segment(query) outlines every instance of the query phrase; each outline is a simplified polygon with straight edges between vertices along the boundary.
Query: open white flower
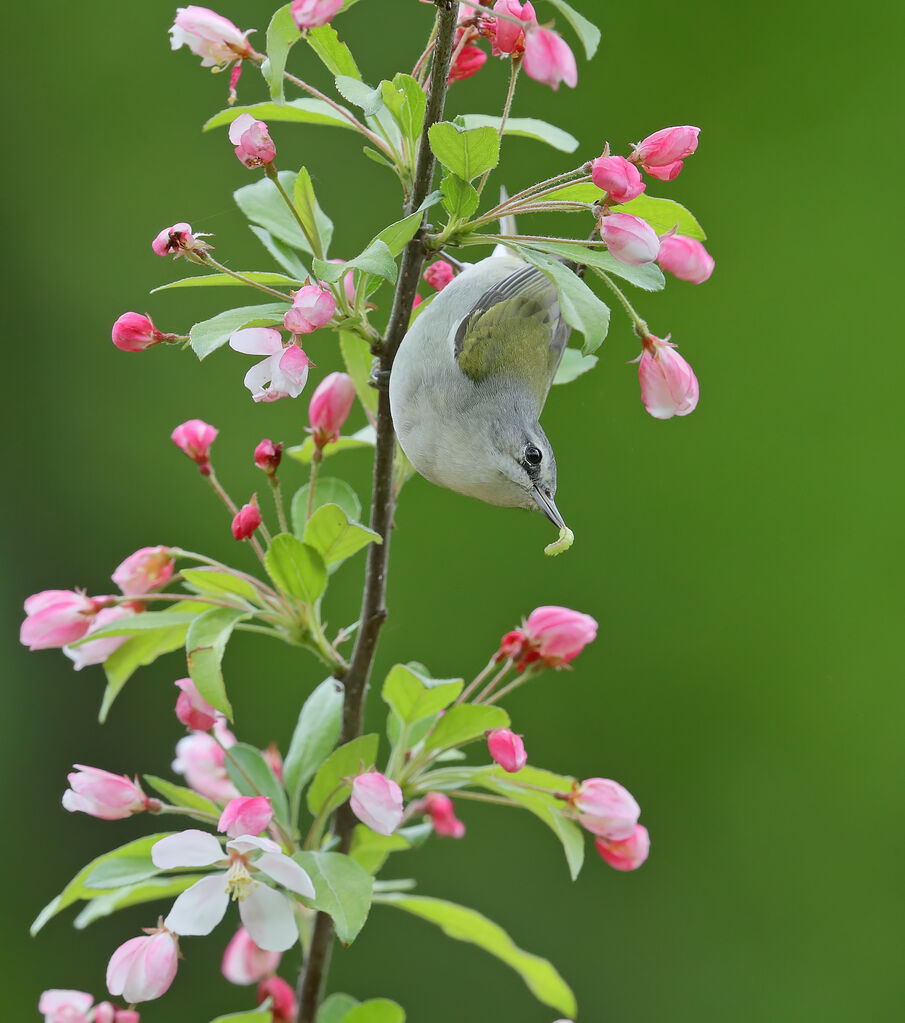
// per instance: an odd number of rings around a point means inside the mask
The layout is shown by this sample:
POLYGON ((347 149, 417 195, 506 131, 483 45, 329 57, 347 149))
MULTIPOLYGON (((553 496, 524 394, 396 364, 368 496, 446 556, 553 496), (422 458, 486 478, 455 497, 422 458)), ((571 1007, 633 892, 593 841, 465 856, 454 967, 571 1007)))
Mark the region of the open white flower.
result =
POLYGON ((286 951, 298 940, 298 931, 291 900, 281 892, 254 878, 254 874, 260 872, 290 891, 313 899, 315 891, 309 875, 293 860, 281 852, 278 844, 266 838, 244 835, 227 842, 225 854, 217 838, 202 830, 190 829, 160 840, 151 849, 152 862, 160 869, 191 868, 221 866, 227 869, 204 878, 179 895, 164 922, 166 928, 179 935, 208 935, 223 917, 231 898, 239 902, 239 917, 255 944, 266 951, 286 951))

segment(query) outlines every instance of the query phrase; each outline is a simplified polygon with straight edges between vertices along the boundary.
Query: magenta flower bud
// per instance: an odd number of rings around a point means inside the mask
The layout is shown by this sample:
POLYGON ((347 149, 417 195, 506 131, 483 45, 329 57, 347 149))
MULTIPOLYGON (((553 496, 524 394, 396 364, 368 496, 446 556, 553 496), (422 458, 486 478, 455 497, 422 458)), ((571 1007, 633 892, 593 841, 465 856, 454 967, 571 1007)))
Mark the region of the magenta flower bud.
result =
POLYGON ((425 270, 423 276, 425 281, 437 291, 442 291, 452 280, 454 276, 454 271, 452 266, 444 260, 438 259, 430 266, 425 270))
MULTIPOLYGON (((226 770, 224 750, 213 737, 201 731, 196 731, 178 741, 176 748, 176 757, 172 765, 174 772, 184 775, 186 782, 194 791, 216 802, 225 803, 239 795, 226 770)), ((235 744, 235 737, 224 726, 217 732, 223 745, 228 748, 235 744)))
POLYGON ((515 773, 521 770, 527 763, 527 754, 521 737, 507 728, 498 728, 491 731, 487 734, 488 751, 493 760, 508 773, 515 773))
POLYGON ((257 120, 248 113, 242 113, 231 123, 228 134, 230 141, 234 146, 237 158, 248 168, 253 169, 273 162, 276 154, 275 146, 270 137, 268 127, 265 122, 257 120))
POLYGON ((569 797, 569 802, 578 813, 579 823, 590 832, 611 841, 621 841, 630 837, 637 823, 640 812, 640 807, 630 793, 620 784, 609 779, 591 778, 582 782, 569 797))
POLYGON ((596 838, 595 845, 600 856, 613 868, 622 871, 629 871, 637 869, 645 862, 649 855, 650 841, 647 829, 638 823, 628 838, 617 841, 611 841, 601 837, 596 838))
POLYGON ((294 990, 285 980, 278 976, 272 976, 259 983, 256 994, 258 1005, 262 1003, 269 998, 273 1001, 270 1008, 272 1015, 272 1023, 295 1023, 296 1017, 296 1002, 294 990))
POLYGON ((403 812, 403 801, 402 792, 398 784, 375 770, 357 776, 353 781, 350 805, 353 812, 363 823, 379 834, 391 835, 402 822, 403 812))
MULTIPOLYGON (((120 1009, 116 1008, 114 1016, 114 1023, 140 1023, 140 1014, 135 1009, 120 1009)), ((100 1023, 97 1019, 94 1023, 100 1023)))
POLYGON ((449 83, 469 78, 478 72, 487 60, 487 54, 478 47, 469 43, 459 48, 463 34, 467 31, 470 37, 476 35, 472 30, 458 29, 456 33, 453 52, 458 53, 450 67, 448 78, 449 83))
POLYGON ((344 0, 293 0, 291 7, 291 15, 297 27, 300 31, 325 25, 341 10, 344 0))
POLYGON ((172 576, 174 568, 174 559, 168 548, 163 546, 141 548, 122 562, 113 573, 112 578, 125 596, 138 596, 148 593, 165 585, 172 576))
POLYGON ((121 996, 130 1004, 146 1001, 160 997, 168 990, 176 974, 178 963, 178 944, 175 935, 166 930, 156 930, 151 933, 131 939, 116 949, 109 962, 106 973, 106 981, 109 992, 115 996, 121 996))
MULTIPOLYGON (((184 222, 180 222, 161 231, 152 242, 152 250, 159 256, 164 257, 171 254, 176 258, 183 256, 191 257, 196 254, 211 248, 209 244, 198 239, 202 236, 193 235, 190 224, 184 222)), ((195 261, 199 261, 196 257, 195 261)))
POLYGON ((220 971, 229 982, 238 985, 248 985, 257 983, 275 972, 279 965, 283 953, 276 951, 264 951, 253 941, 245 928, 241 925, 225 949, 220 971))
POLYGON ((306 285, 293 295, 293 305, 284 316, 284 327, 294 334, 307 334, 328 323, 335 313, 336 303, 332 293, 314 285, 306 285))
POLYGON ((668 340, 649 336, 644 339, 644 350, 639 363, 639 380, 642 400, 648 413, 655 418, 663 419, 690 414, 696 408, 699 398, 699 384, 691 367, 668 340))
MULTIPOLYGON (((90 642, 86 642, 76 647, 64 646, 63 651, 73 662, 74 670, 80 670, 86 666, 102 663, 130 637, 124 635, 101 638, 90 642)), ((97 613, 85 634, 87 636, 119 619, 137 614, 137 607, 124 605, 103 608, 97 613)))
POLYGON ((212 728, 218 718, 216 710, 202 697, 195 684, 191 678, 185 677, 177 680, 173 683, 181 690, 176 700, 175 711, 178 720, 189 728, 196 731, 205 732, 212 728))
POLYGON ((192 53, 202 58, 202 66, 224 68, 234 61, 244 59, 251 55, 252 49, 246 38, 248 32, 242 32, 230 21, 207 8, 196 6, 178 9, 173 26, 169 30, 171 37, 171 49, 175 50, 186 44, 192 53))
POLYGON ((45 1023, 88 1023, 90 1010, 93 1003, 93 996, 88 993, 74 990, 60 989, 51 989, 43 992, 39 1001, 38 1010, 45 1016, 45 1023))
POLYGON ((608 249, 614 258, 629 265, 640 266, 654 261, 658 256, 660 241, 655 231, 645 220, 628 214, 610 213, 599 220, 599 232, 608 249))
POLYGON ((221 814, 217 827, 218 831, 225 832, 230 838, 236 838, 242 835, 258 835, 270 825, 273 817, 273 811, 269 797, 240 797, 230 800, 221 814))
POLYGON ((256 447, 254 453, 254 462, 256 466, 264 471, 270 476, 274 476, 281 461, 283 445, 282 443, 275 443, 269 439, 263 439, 256 447))
POLYGON ((524 68, 527 75, 550 86, 554 91, 558 89, 560 81, 573 88, 577 85, 577 68, 575 58, 569 46, 555 31, 535 25, 526 27, 525 39, 524 68))
MULTIPOLYGON (((514 22, 501 18, 497 18, 492 21, 493 32, 492 37, 492 55, 497 56, 524 52, 525 46, 525 30, 514 22)), ((528 2, 521 4, 516 0, 496 0, 493 6, 493 10, 499 13, 511 15, 526 23, 536 23, 536 14, 532 4, 528 2)))
POLYGON ((591 616, 559 606, 543 606, 533 610, 525 623, 524 634, 534 653, 533 659, 539 658, 549 667, 559 667, 574 660, 587 644, 596 639, 597 623, 591 616))
POLYGON ((430 815, 433 829, 435 834, 441 837, 449 837, 457 839, 464 837, 466 829, 464 823, 456 817, 454 804, 451 798, 444 793, 436 792, 429 792, 420 802, 417 809, 430 815))
POLYGON ((340 432, 350 413, 355 397, 354 383, 349 375, 341 372, 334 372, 325 377, 315 390, 309 405, 309 417, 310 427, 315 444, 320 448, 338 439, 340 432))
POLYGON ((93 599, 78 591, 61 590, 47 590, 32 595, 25 601, 24 608, 27 616, 20 628, 20 642, 31 650, 61 648, 83 637, 88 631, 97 612, 103 605, 103 598, 93 599))
POLYGON ((593 183, 607 193, 610 200, 615 204, 628 202, 642 194, 646 187, 637 168, 624 157, 604 155, 594 160, 591 167, 591 175, 593 183))
POLYGON ((171 439, 184 453, 198 464, 202 475, 210 475, 210 449, 218 434, 218 429, 198 419, 192 419, 178 426, 172 432, 171 439))
POLYGON ((94 1010, 94 1014, 93 1023, 115 1023, 116 1017, 116 1009, 112 1003, 105 1001, 97 1005, 94 1010))
POLYGON ((143 812, 148 809, 149 801, 138 784, 124 775, 117 775, 97 768, 76 764, 76 770, 67 776, 71 787, 65 791, 62 800, 63 807, 70 812, 79 811, 104 820, 124 819, 136 813, 143 812))
POLYGON ((662 129, 647 137, 635 147, 631 158, 633 162, 640 163, 645 171, 652 176, 665 181, 673 180, 682 169, 684 159, 694 153, 697 147, 700 128, 688 125, 662 129))
POLYGON ((115 322, 112 329, 112 342, 118 349, 128 352, 140 352, 163 341, 171 340, 174 336, 162 333, 156 328, 150 318, 135 312, 125 312, 115 322))
POLYGON ((252 501, 244 505, 233 518, 231 525, 232 534, 236 540, 244 540, 250 538, 261 524, 262 518, 255 496, 252 501))
POLYGON ((708 280, 714 269, 714 260, 699 241, 683 235, 677 234, 661 238, 657 261, 662 269, 671 273, 679 279, 698 285, 708 280))

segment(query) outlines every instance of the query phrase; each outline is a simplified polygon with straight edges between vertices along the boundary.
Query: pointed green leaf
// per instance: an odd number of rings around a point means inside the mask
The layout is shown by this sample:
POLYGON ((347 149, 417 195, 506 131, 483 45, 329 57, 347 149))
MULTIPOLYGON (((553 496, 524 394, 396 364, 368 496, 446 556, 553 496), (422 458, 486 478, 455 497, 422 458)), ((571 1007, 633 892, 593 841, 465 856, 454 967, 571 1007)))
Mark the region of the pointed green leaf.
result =
POLYGON ((182 578, 191 588, 202 594, 235 597, 254 603, 260 603, 260 593, 253 585, 244 578, 212 568, 202 567, 200 568, 184 568, 179 571, 182 578))
POLYGON ((189 331, 191 347, 199 359, 203 359, 227 343, 231 334, 240 329, 251 326, 267 326, 282 325, 283 316, 289 307, 289 303, 272 303, 264 305, 241 307, 223 312, 209 319, 195 324, 189 331))
POLYGON ((500 707, 463 704, 449 709, 438 721, 431 733, 427 736, 424 746, 425 751, 445 749, 462 745, 483 737, 486 731, 507 727, 510 723, 508 714, 500 707))
POLYGON ((126 635, 138 635, 183 625, 189 625, 196 619, 197 615, 185 612, 167 612, 145 612, 116 620, 94 631, 71 644, 75 648, 101 638, 126 635))
POLYGON ((291 4, 287 4, 276 11, 272 17, 266 32, 266 49, 267 59, 261 67, 262 73, 269 87, 271 96, 280 105, 283 100, 284 73, 290 47, 302 36, 291 15, 291 4))
POLYGON ((302 98, 283 103, 266 102, 244 106, 230 107, 215 114, 202 126, 205 131, 230 124, 243 113, 250 113, 255 119, 271 122, 301 123, 315 125, 339 127, 355 130, 349 120, 323 100, 311 98, 302 98))
POLYGON ((299 257, 298 253, 291 247, 273 236, 265 229, 254 224, 248 224, 249 228, 255 236, 279 265, 291 276, 299 280, 305 280, 309 275, 308 269, 299 257))
MULTIPOLYGON (((352 378, 357 396, 367 410, 376 416, 378 401, 378 393, 376 388, 370 386, 369 381, 374 358, 369 345, 365 340, 350 332, 340 331, 340 348, 347 371, 352 378)), ((358 519, 360 515, 360 510, 350 517, 358 519)))
POLYGON ((314 260, 314 272, 319 279, 336 283, 349 269, 358 269, 386 280, 390 283, 395 283, 397 272, 396 263, 386 243, 379 239, 375 239, 357 256, 341 264, 329 263, 318 260, 314 260))
POLYGON ((679 233, 699 240, 706 240, 706 234, 692 213, 680 204, 672 200, 657 198, 644 194, 627 203, 611 207, 613 211, 628 213, 646 220, 660 235, 676 227, 679 233))
POLYGON ((187 622, 175 626, 153 630, 130 638, 107 657, 103 665, 107 683, 99 715, 99 722, 104 723, 116 697, 138 667, 152 663, 161 655, 183 648, 188 628, 187 622))
MULTIPOLYGON (((287 244, 306 253, 312 253, 311 245, 301 230, 285 200, 274 182, 265 176, 259 180, 236 190, 233 194, 233 198, 248 220, 265 228, 275 237, 287 244)), ((297 175, 290 171, 280 171, 278 176, 284 192, 292 199, 297 175)))
MULTIPOLYGON (((507 136, 517 136, 543 142, 562 152, 571 153, 579 146, 579 140, 559 127, 535 118, 510 118, 506 121, 503 134, 507 136)), ((489 127, 498 132, 501 118, 489 115, 469 114, 462 117, 465 128, 489 127)))
POLYGON ((553 380, 554 385, 567 384, 595 367, 598 361, 596 356, 584 356, 577 349, 567 348, 563 351, 562 359, 553 380))
POLYGON ((467 219, 476 211, 480 200, 477 191, 472 185, 455 174, 450 173, 441 180, 441 190, 444 196, 443 204, 450 216, 457 219, 467 219))
POLYGON ((206 875, 200 874, 183 874, 175 877, 154 877, 99 895, 87 904, 76 917, 73 923, 75 928, 81 930, 97 919, 108 916, 117 911, 131 906, 175 897, 206 875))
POLYGON ((464 685, 464 680, 436 680, 423 676, 405 664, 397 664, 390 671, 383 685, 381 693, 382 698, 395 712, 403 723, 410 724, 432 715, 449 706, 460 694, 464 685))
POLYGON ((450 122, 439 122, 432 125, 429 130, 429 140, 431 149, 439 161, 449 170, 464 180, 469 181, 496 166, 499 159, 499 139, 496 131, 490 127, 463 129, 450 122))
POLYGON ((402 1007, 396 1002, 386 999, 373 999, 353 1007, 343 1018, 342 1023, 405 1023, 406 1015, 402 1007))
POLYGON ((334 993, 326 998, 320 1007, 317 1014, 316 1023, 342 1023, 350 1010, 360 1004, 356 999, 348 995, 340 993, 334 993))
POLYGON ((213 815, 218 818, 220 814, 220 808, 210 800, 188 788, 171 782, 153 775, 143 774, 144 780, 171 805, 213 815))
POLYGON ((313 815, 324 814, 341 805, 348 797, 351 791, 351 785, 343 783, 342 779, 355 776, 374 765, 377 753, 379 737, 375 734, 368 734, 357 738, 337 748, 319 768, 307 792, 307 805, 313 815))
POLYGON ((236 743, 227 750, 225 758, 225 765, 230 778, 241 794, 245 796, 264 796, 270 798, 276 819, 285 826, 289 824, 288 805, 285 792, 274 774, 272 769, 259 750, 245 743, 236 743))
MULTIPOLYGON (((339 506, 354 521, 361 513, 361 504, 357 495, 350 485, 340 478, 318 476, 315 483, 315 491, 312 503, 312 513, 324 505, 331 504, 339 506)), ((294 494, 291 505, 291 517, 294 533, 301 539, 305 532, 308 498, 310 484, 305 484, 294 494)))
POLYGON ((336 30, 329 24, 309 30, 305 39, 331 74, 347 76, 360 81, 361 75, 354 59, 347 45, 339 40, 336 30))
POLYGON ((319 551, 328 566, 342 562, 356 553, 370 543, 382 543, 382 538, 375 532, 355 522, 351 522, 343 509, 334 504, 325 504, 313 513, 304 530, 304 542, 319 551))
POLYGON ((325 258, 333 235, 333 223, 320 207, 316 199, 309 173, 303 166, 296 177, 293 189, 293 205, 305 227, 308 237, 312 239, 316 255, 325 258))
POLYGON ((384 241, 393 256, 398 256, 418 231, 423 219, 423 211, 420 210, 390 225, 377 235, 377 239, 384 241))
POLYGON ((662 290, 665 286, 665 280, 662 272, 656 263, 639 266, 633 266, 619 261, 604 249, 590 248, 577 241, 573 244, 550 241, 524 243, 526 247, 564 257, 575 262, 615 275, 644 290, 652 292, 662 290))
POLYGON ((292 597, 312 605, 326 588, 327 580, 326 566, 322 557, 318 551, 290 534, 280 534, 274 537, 265 557, 265 566, 271 578, 278 588, 292 597))
POLYGON ((221 664, 226 645, 236 624, 250 615, 247 610, 216 607, 195 619, 190 626, 186 638, 186 650, 189 673, 203 699, 231 719, 233 710, 227 697, 221 669, 221 664))
POLYGON ((333 919, 337 936, 344 946, 351 944, 365 923, 370 909, 373 879, 354 859, 347 855, 334 852, 302 852, 295 853, 294 858, 309 875, 315 888, 316 896, 311 902, 314 907, 329 914, 333 919))
POLYGON ((297 805, 302 790, 324 761, 340 738, 344 689, 342 684, 333 678, 328 678, 314 689, 302 706, 283 767, 284 783, 293 805, 297 805))
MULTIPOLYGON (((341 436, 338 440, 327 445, 323 450, 323 456, 328 457, 349 450, 374 447, 376 436, 374 428, 369 425, 350 436, 341 436)), ((285 449, 285 453, 306 465, 310 464, 315 450, 314 441, 309 436, 303 444, 285 449)))
POLYGON ((368 86, 358 78, 341 74, 337 74, 335 80, 336 89, 344 99, 361 109, 366 116, 373 116, 383 109, 384 105, 381 87, 373 88, 368 86))
POLYGON ((549 0, 556 8, 560 10, 572 26, 582 43, 588 60, 592 59, 600 43, 601 34, 599 29, 564 0, 549 0))
MULTIPOLYGON (((201 274, 171 282, 151 290, 151 294, 161 291, 189 287, 205 287, 248 286, 227 273, 212 273, 210 274, 201 274)), ((259 284, 298 287, 302 282, 280 273, 269 271, 237 271, 249 280, 259 284)))
POLYGON ((357 825, 353 833, 353 840, 349 855, 369 873, 373 875, 379 871, 390 854, 396 852, 409 850, 421 844, 433 831, 432 824, 428 822, 399 829, 391 835, 387 836, 379 834, 362 824, 357 825))
POLYGON ((411 148, 415 149, 421 134, 426 108, 426 94, 418 82, 410 75, 400 73, 395 75, 392 82, 384 81, 380 83, 381 95, 386 106, 411 148))
POLYGON ((272 1023, 273 1016, 269 1009, 258 1009, 218 1016, 210 1023, 272 1023))

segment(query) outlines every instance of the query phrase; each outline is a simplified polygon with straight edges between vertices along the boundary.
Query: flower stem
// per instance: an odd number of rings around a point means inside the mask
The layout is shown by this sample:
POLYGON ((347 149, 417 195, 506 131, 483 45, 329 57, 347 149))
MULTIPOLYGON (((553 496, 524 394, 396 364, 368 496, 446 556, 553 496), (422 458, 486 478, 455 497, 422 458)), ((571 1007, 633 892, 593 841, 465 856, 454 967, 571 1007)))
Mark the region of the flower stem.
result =
POLYGON ((471 694, 488 676, 497 664, 496 655, 494 655, 485 667, 468 685, 459 696, 455 702, 457 704, 465 702, 471 694))
MULTIPOLYGON (((503 137, 506 123, 511 109, 516 83, 522 60, 521 55, 513 53, 510 64, 510 74, 507 94, 498 130, 498 136, 501 143, 503 137)), ((488 168, 484 173, 477 188, 478 195, 482 194, 486 182, 492 168, 488 168)))
POLYGON ((312 458, 306 509, 306 523, 310 520, 313 510, 313 502, 320 464, 323 458, 323 454, 320 449, 316 448, 312 458))
POLYGON ((633 325, 634 330, 638 337, 642 339, 650 334, 649 329, 646 323, 639 315, 623 292, 612 280, 606 273, 594 267, 591 267, 617 297, 631 320, 633 325))
POLYGON ((217 261, 207 252, 199 253, 204 263, 214 267, 223 273, 246 285, 260 290, 290 304, 292 300, 289 295, 254 281, 240 273, 234 271, 217 261))
POLYGON ((473 701, 476 704, 480 703, 486 699, 501 682, 513 665, 511 657, 505 663, 502 668, 488 683, 473 701))
POLYGON ((279 480, 275 474, 271 474, 268 478, 273 496, 277 514, 280 530, 283 534, 289 532, 282 496, 279 480))
POLYGON ((497 702, 506 695, 530 679, 536 676, 537 672, 530 668, 521 675, 512 680, 505 686, 485 701, 485 705, 491 705, 497 702))
MULTIPOLYGON (((283 187, 276 169, 272 163, 265 165, 265 174, 275 185, 302 233, 308 242, 315 257, 323 260, 324 256, 319 237, 312 235, 299 214, 292 200, 283 187)), ((286 300, 292 302, 291 298, 286 295, 286 300)))

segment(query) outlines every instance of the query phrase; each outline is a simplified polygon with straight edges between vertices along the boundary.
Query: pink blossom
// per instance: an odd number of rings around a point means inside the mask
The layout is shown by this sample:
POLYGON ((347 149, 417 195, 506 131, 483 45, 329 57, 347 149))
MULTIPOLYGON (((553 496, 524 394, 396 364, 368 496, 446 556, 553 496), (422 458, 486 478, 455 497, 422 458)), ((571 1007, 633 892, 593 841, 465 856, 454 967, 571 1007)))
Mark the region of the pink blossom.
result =
MULTIPOLYGON (((225 765, 225 753, 216 740, 205 732, 197 731, 179 740, 176 746, 176 758, 171 767, 176 773, 184 775, 187 784, 195 791, 212 800, 224 803, 240 795, 229 778, 225 765)), ((221 741, 227 748, 235 743, 235 737, 224 727, 219 734, 221 741)))
MULTIPOLYGON (((342 278, 345 297, 350 306, 354 304, 355 296, 354 271, 350 269, 342 278)), ((330 259, 328 262, 339 265, 343 264, 347 261, 340 259, 330 259)))
POLYGON ((273 772, 278 782, 283 783, 283 759, 275 743, 271 742, 265 749, 261 750, 262 757, 273 772))
POLYGON ((308 377, 309 358, 298 345, 291 343, 284 347, 279 331, 269 328, 248 328, 234 332, 229 339, 230 348, 243 354, 267 356, 255 365, 245 374, 244 384, 256 402, 271 402, 287 397, 297 397, 303 390, 308 377))
POLYGON ((594 160, 591 166, 591 174, 593 183, 607 193, 610 200, 616 204, 628 202, 642 194, 646 187, 636 166, 621 156, 604 155, 594 160))
POLYGON ((300 31, 325 25, 341 10, 344 0, 293 0, 291 8, 291 14, 296 25, 300 31))
POLYGON ((350 805, 353 812, 363 823, 379 834, 391 835, 402 822, 403 812, 403 797, 399 785, 379 772, 371 771, 357 776, 353 781, 350 805))
POLYGON ((587 644, 596 639, 597 623, 591 616, 560 606, 541 606, 532 611, 522 629, 507 633, 503 638, 496 657, 498 661, 510 658, 516 661, 520 672, 527 665, 540 660, 548 667, 558 668, 574 660, 587 644))
POLYGON ((161 870, 214 866, 225 869, 202 878, 178 896, 164 922, 167 928, 180 935, 208 935, 225 914, 231 899, 237 900, 241 920, 255 944, 265 951, 284 951, 292 946, 299 937, 293 906, 296 900, 256 880, 253 875, 260 872, 296 896, 315 898, 315 890, 309 876, 298 863, 281 852, 279 845, 270 839, 246 835, 227 841, 225 853, 214 835, 195 829, 190 829, 162 839, 151 847, 151 860, 161 870))
POLYGON ((589 831, 610 841, 623 841, 631 835, 637 823, 641 808, 631 794, 621 785, 613 780, 601 778, 591 778, 580 783, 569 797, 569 803, 578 813, 578 822, 589 831))
POLYGON ((349 375, 341 372, 333 372, 323 379, 312 396, 309 406, 309 422, 315 444, 320 448, 338 439, 340 432, 350 413, 355 397, 354 383, 349 375))
POLYGON ((115 322, 112 329, 112 342, 118 349, 128 352, 138 352, 162 342, 176 340, 177 335, 163 333, 156 328, 149 317, 135 312, 125 312, 115 322))
POLYGON ((112 578, 125 596, 140 596, 165 585, 173 574, 173 557, 169 549, 163 546, 141 548, 124 560, 113 573, 112 578))
POLYGON ((47 590, 32 595, 25 601, 24 608, 27 616, 20 628, 20 642, 31 650, 59 648, 74 642, 86 634, 95 616, 104 603, 104 598, 91 598, 78 591, 60 590, 47 590))
MULTIPOLYGON (((140 1014, 135 1009, 122 1009, 116 1008, 114 1015, 114 1023, 140 1023, 140 1014)), ((94 1023, 102 1023, 97 1018, 94 1023)))
POLYGON ((641 163, 644 170, 652 176, 665 181, 673 180, 682 169, 684 159, 694 153, 698 144, 699 128, 687 125, 661 129, 646 138, 635 147, 631 158, 633 162, 641 163))
POLYGON ((202 475, 210 475, 210 449, 218 434, 218 429, 199 419, 192 419, 181 424, 172 431, 171 439, 176 446, 199 465, 202 475))
POLYGON ((458 53, 450 68, 448 76, 448 82, 463 80, 472 76, 478 72, 487 60, 487 54, 480 48, 469 43, 459 48, 463 34, 468 31, 470 35, 475 35, 471 30, 457 29, 454 45, 454 54, 458 49, 458 53))
POLYGON ((45 1016, 45 1023, 89 1023, 89 1012, 93 1003, 93 996, 88 993, 74 990, 60 989, 51 989, 43 992, 39 1001, 38 1010, 45 1016))
POLYGON ((269 439, 264 439, 256 446, 253 457, 255 465, 264 471, 270 476, 274 476, 281 460, 283 443, 275 443, 269 439))
POLYGON ((647 829, 638 823, 628 838, 617 841, 611 841, 601 837, 596 838, 595 845, 600 856, 612 867, 621 871, 629 871, 639 868, 649 856, 650 841, 647 829))
POLYGON ((149 801, 136 781, 124 775, 118 775, 93 767, 75 764, 76 771, 67 776, 71 787, 65 791, 62 800, 63 807, 70 812, 80 811, 100 819, 111 820, 123 819, 148 809, 149 801))
POLYGON ((152 242, 152 250, 159 256, 164 257, 172 253, 175 259, 182 255, 193 259, 197 262, 202 260, 196 256, 211 248, 209 244, 199 240, 203 235, 194 235, 191 227, 188 223, 180 222, 161 231, 152 242))
POLYGON ((508 773, 515 773, 521 770, 527 763, 527 755, 522 738, 507 728, 498 728, 490 731, 487 735, 488 750, 493 760, 508 773))
POLYGON ((121 996, 130 1004, 146 1001, 160 997, 169 989, 177 970, 179 954, 176 936, 167 929, 159 929, 129 940, 115 950, 109 962, 106 974, 106 981, 109 992, 115 996, 121 996))
POLYGON ((574 88, 577 83, 577 68, 574 56, 568 44, 553 30, 539 27, 535 24, 527 27, 525 34, 524 68, 527 75, 550 86, 554 91, 558 89, 560 81, 574 88))
POLYGON ((202 67, 225 67, 234 61, 247 58, 253 51, 247 40, 248 31, 243 33, 230 21, 211 10, 200 6, 191 6, 178 9, 174 23, 170 30, 172 51, 185 44, 195 55, 202 57, 202 67))
POLYGON ((278 976, 272 976, 260 982, 257 989, 256 996, 259 1005, 269 998, 272 1000, 271 1008, 272 1018, 272 1023, 295 1023, 296 1017, 296 1002, 294 990, 285 980, 278 976))
POLYGON ((600 235, 613 257, 626 264, 638 266, 653 262, 659 253, 660 241, 655 231, 645 220, 628 214, 610 213, 599 220, 600 235))
POLYGON ((218 718, 217 712, 201 695, 192 679, 187 677, 176 680, 174 684, 181 690, 176 701, 175 712, 178 720, 190 729, 205 732, 212 728, 218 718))
POLYGON ((659 254, 657 260, 661 268, 671 273, 679 279, 698 285, 708 280, 714 270, 714 260, 700 242, 687 236, 676 234, 661 238, 659 254))
POLYGON ((122 1008, 115 1006, 107 1000, 95 1006, 94 1012, 93 1023, 140 1023, 140 1014, 135 1010, 122 1008))
POLYGON ((230 141, 234 146, 237 158, 248 168, 253 169, 273 162, 276 154, 275 146, 269 134, 268 125, 264 122, 256 119, 246 112, 238 116, 230 125, 228 134, 230 141))
POLYGON ((293 304, 284 316, 284 328, 295 334, 307 334, 327 324, 335 314, 336 304, 334 297, 330 292, 314 285, 306 285, 293 295, 293 304))
POLYGON ((222 811, 217 827, 218 831, 225 832, 231 839, 242 835, 257 835, 269 826, 273 817, 271 802, 268 797, 240 797, 231 800, 222 811))
POLYGON ((261 950, 253 941, 245 928, 240 926, 226 947, 221 966, 221 972, 229 982, 239 985, 249 985, 258 982, 276 971, 281 959, 281 952, 261 950))
POLYGON ((444 793, 436 792, 429 792, 419 803, 417 809, 430 815, 434 833, 442 837, 462 838, 466 832, 465 824, 456 817, 454 804, 452 799, 444 793))
MULTIPOLYGON (((80 670, 86 666, 102 663, 129 638, 128 635, 114 635, 82 643, 77 646, 63 646, 63 653, 73 661, 74 670, 80 670)), ((127 604, 104 608, 98 612, 85 634, 86 637, 120 619, 132 616, 138 612, 127 604)))
POLYGON ((424 271, 423 277, 426 282, 437 291, 442 291, 452 280, 454 276, 454 269, 446 260, 438 259, 424 271))
MULTIPOLYGON (((492 55, 497 56, 524 52, 525 46, 525 30, 514 22, 501 18, 496 18, 493 23, 493 34, 492 55)), ((493 6, 493 10, 499 13, 508 14, 518 18, 524 23, 536 23, 536 16, 534 8, 530 2, 521 4, 516 0, 496 0, 493 6)))
POLYGON ((668 340, 649 336, 644 339, 644 350, 639 363, 639 380, 642 400, 648 413, 655 418, 663 419, 690 414, 696 408, 699 398, 699 384, 691 367, 668 340))
POLYGON ((261 524, 262 518, 255 496, 252 501, 244 505, 235 515, 231 524, 232 535, 237 540, 249 539, 261 524))

